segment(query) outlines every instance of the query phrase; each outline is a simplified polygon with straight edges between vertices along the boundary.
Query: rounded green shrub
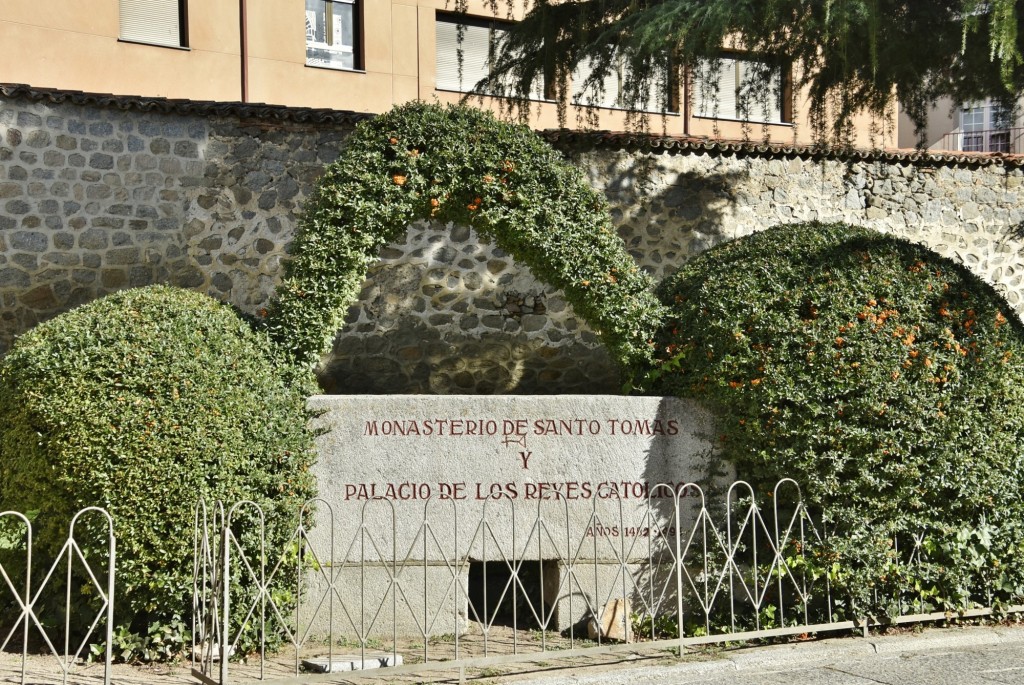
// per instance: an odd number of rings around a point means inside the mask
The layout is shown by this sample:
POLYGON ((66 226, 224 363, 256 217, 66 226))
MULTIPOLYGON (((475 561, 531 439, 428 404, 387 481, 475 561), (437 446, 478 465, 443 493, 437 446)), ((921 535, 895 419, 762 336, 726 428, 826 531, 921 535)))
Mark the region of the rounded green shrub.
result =
POLYGON ((581 173, 529 128, 500 122, 492 114, 466 106, 443 107, 414 101, 358 125, 338 160, 328 167, 306 204, 282 282, 269 309, 267 324, 272 336, 302 364, 313 366, 328 349, 349 307, 357 297, 368 268, 378 259, 382 248, 403 234, 416 219, 469 226, 529 267, 537 278, 562 290, 576 312, 594 328, 627 375, 650 364, 652 339, 662 312, 651 292, 653 283, 628 254, 612 224, 605 200, 590 187, 581 173))
MULTIPOLYGON (((46 321, 21 337, 0 364, 0 509, 37 513, 36 545, 41 558, 60 549, 72 513, 85 506, 105 506, 113 516, 118 547, 116 621, 143 635, 148 628, 191 605, 194 508, 198 500, 255 501, 266 509, 268 549, 279 549, 288 538, 299 506, 315 492, 309 468, 314 457, 303 388, 288 387, 282 379, 272 344, 229 307, 199 293, 159 286, 116 293, 46 321)), ((77 536, 82 544, 92 539, 88 530, 77 536)), ((94 548, 102 548, 106 541, 93 540, 94 548)))
POLYGON ((794 478, 824 519, 831 551, 818 559, 856 611, 895 611, 910 587, 919 609, 948 609, 1021 598, 1024 588, 1024 339, 1021 323, 1002 297, 963 266, 910 242, 848 225, 811 223, 773 228, 718 247, 696 257, 659 287, 659 297, 671 310, 658 340, 657 391, 698 398, 716 413, 722 454, 764 489, 782 477, 794 478), (914 548, 917 565, 899 563, 914 548))

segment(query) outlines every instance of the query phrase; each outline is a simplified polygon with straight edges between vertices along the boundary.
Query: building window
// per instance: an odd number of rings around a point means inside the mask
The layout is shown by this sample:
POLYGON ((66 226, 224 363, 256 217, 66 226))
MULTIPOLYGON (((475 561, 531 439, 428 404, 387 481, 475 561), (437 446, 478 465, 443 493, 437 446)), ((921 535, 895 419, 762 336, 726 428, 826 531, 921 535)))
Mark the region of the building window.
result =
MULTIPOLYGON (((495 48, 511 24, 505 22, 438 12, 436 19, 436 58, 435 87, 440 90, 488 94, 477 89, 477 84, 491 75, 492 66, 496 57, 495 48)), ((532 93, 533 98, 544 99, 544 80, 539 78, 532 93)))
POLYGON ((358 57, 357 44, 358 9, 355 0, 305 0, 306 65, 352 70, 360 68, 358 57))
POLYGON ((626 93, 628 82, 631 76, 631 70, 625 59, 619 58, 612 63, 609 70, 601 80, 600 87, 595 83, 595 66, 590 58, 584 58, 572 73, 572 104, 610 108, 629 108, 646 112, 678 112, 677 98, 673 97, 675 88, 674 79, 670 78, 670 70, 666 67, 656 78, 657 83, 647 86, 646 98, 634 102, 627 101, 626 93))
POLYGON ((188 43, 187 38, 187 0, 119 0, 119 40, 172 47, 186 47, 188 43))
POLYGON ((1008 111, 998 104, 994 103, 989 105, 974 106, 970 105, 964 107, 960 113, 961 151, 986 152, 1010 152, 1011 118, 1008 111))
POLYGON ((723 57, 717 60, 703 60, 693 71, 693 91, 694 112, 695 116, 763 123, 782 123, 790 120, 786 99, 786 85, 782 69, 749 58, 723 57), (768 82, 768 89, 760 87, 766 77, 768 82))

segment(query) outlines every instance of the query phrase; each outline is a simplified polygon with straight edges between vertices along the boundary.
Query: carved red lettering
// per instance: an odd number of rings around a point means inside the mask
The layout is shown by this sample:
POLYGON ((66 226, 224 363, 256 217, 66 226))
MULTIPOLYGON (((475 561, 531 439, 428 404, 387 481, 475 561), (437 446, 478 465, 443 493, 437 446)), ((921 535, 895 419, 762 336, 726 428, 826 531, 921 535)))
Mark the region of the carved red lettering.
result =
POLYGON ((507 436, 510 435, 522 436, 527 434, 527 419, 515 419, 517 420, 504 419, 502 422, 502 433, 507 436))

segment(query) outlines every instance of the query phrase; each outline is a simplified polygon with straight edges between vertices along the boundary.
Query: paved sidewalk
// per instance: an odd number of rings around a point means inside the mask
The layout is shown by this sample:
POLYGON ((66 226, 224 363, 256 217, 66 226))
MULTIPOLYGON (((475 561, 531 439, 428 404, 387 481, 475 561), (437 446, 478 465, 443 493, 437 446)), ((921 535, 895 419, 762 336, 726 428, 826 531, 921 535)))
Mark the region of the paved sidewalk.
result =
POLYGON ((747 685, 940 685, 948 684, 969 685, 1024 684, 1024 627, 1001 627, 929 628, 921 632, 869 638, 834 638, 813 642, 724 650, 715 659, 689 663, 623 668, 592 673, 582 670, 517 681, 533 685, 684 685, 691 683, 706 685, 725 685, 735 683, 747 685))

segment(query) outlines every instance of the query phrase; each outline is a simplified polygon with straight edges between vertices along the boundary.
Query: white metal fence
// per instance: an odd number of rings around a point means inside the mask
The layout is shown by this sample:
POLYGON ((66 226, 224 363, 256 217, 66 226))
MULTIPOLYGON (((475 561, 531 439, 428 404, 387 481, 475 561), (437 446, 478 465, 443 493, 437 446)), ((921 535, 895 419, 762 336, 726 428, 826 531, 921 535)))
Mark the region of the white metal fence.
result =
MULTIPOLYGON (((356 520, 336 516, 329 501, 308 502, 288 539, 271 551, 263 512, 251 502, 198 508, 196 519, 194 674, 206 683, 230 683, 230 654, 244 643, 260 646, 278 638, 293 652, 292 675, 299 675, 303 663, 333 670, 378 662, 396 666, 396 672, 488 666, 532 660, 556 651, 560 656, 691 645, 866 627, 865 620, 835 620, 828 573, 816 572, 807 551, 821 543, 823 533, 804 504, 797 483, 788 479, 779 482, 765 506, 746 482, 734 483, 714 507, 697 484, 659 485, 635 498, 619 492, 570 501, 558 493, 528 504, 502 495, 475 504, 440 498, 413 503, 379 499, 364 502, 356 520), (316 508, 319 526, 309 528, 316 508)), ((269 678, 261 658, 258 679, 269 678)))
MULTIPOLYGON (((314 499, 297 512, 269 512, 250 502, 197 506, 194 529, 193 674, 206 683, 322 677, 302 672, 304 665, 326 671, 376 664, 393 665, 393 674, 490 666, 548 658, 685 647, 701 644, 853 629, 867 630, 873 620, 835 612, 830 575, 817 555, 827 537, 804 503, 796 482, 786 479, 759 501, 750 485, 737 481, 713 503, 695 483, 656 486, 641 493, 606 492, 570 501, 558 492, 526 503, 502 494, 476 503, 437 498, 410 503, 378 498, 361 503, 357 516, 336 514, 333 503, 314 499), (258 670, 243 671, 230 656, 258 652, 258 670), (289 655, 286 668, 266 655, 269 647, 289 655)), ((38 523, 20 512, 0 512, 0 650, 20 656, 20 682, 69 682, 92 643, 103 661, 103 684, 111 683, 116 550, 113 520, 106 511, 92 506, 75 515, 52 561, 40 564, 34 538, 38 523), (30 653, 49 655, 45 677, 35 672, 30 653)), ((948 618, 906 594, 892 623, 948 618)), ((923 536, 917 535, 897 557, 907 567, 921 563, 923 536)), ((958 616, 991 615, 992 596, 981 596, 958 616)), ((1000 612, 1024 612, 1024 606, 1002 605, 1000 612)))
POLYGON ((29 661, 29 653, 49 655, 48 666, 57 665, 60 682, 67 683, 75 668, 89 653, 89 644, 98 644, 102 650, 103 667, 102 683, 109 685, 111 677, 112 640, 116 547, 112 517, 103 509, 89 506, 75 514, 68 527, 67 537, 49 564, 40 566, 34 543, 34 522, 23 513, 10 511, 0 512, 0 606, 5 613, 0 621, 0 651, 20 653, 20 683, 39 682, 43 671, 50 677, 52 668, 35 673, 29 661), (79 529, 90 517, 95 525, 85 534, 79 529), (95 599, 90 604, 80 601, 84 592, 95 599))

